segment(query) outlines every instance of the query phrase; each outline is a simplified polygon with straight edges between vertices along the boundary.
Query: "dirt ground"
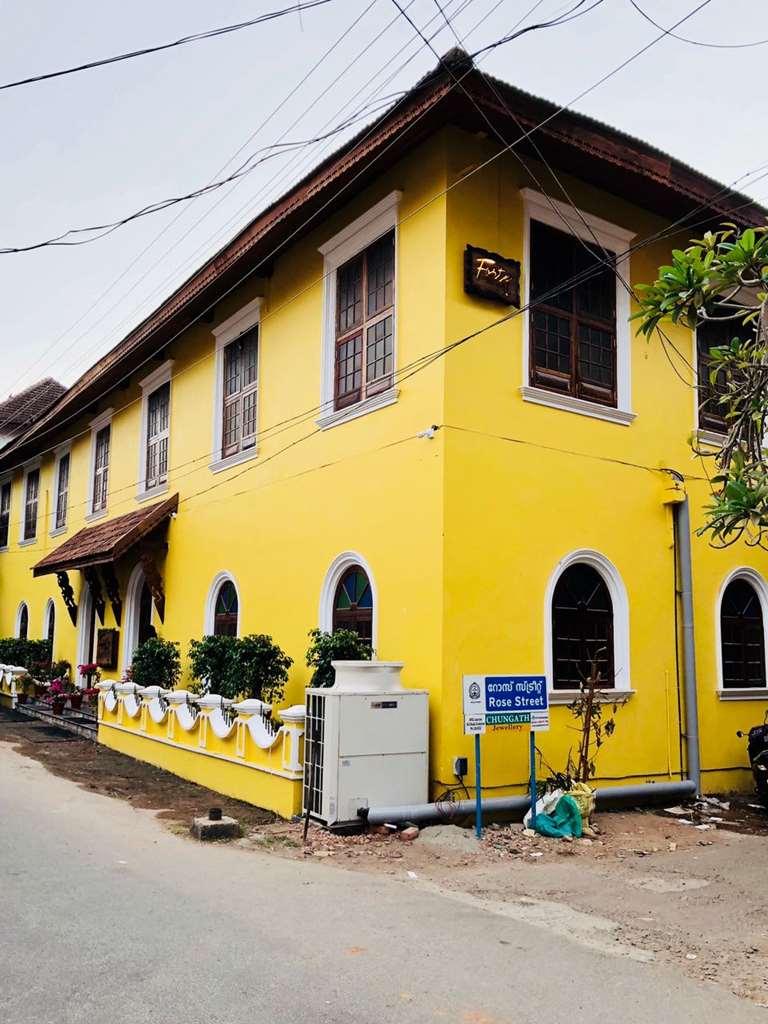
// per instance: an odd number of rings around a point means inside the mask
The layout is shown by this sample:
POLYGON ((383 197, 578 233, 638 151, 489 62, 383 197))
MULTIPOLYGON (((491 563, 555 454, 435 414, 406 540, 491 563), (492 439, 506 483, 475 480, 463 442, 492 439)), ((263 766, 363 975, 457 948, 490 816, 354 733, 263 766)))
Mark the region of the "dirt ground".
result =
POLYGON ((740 797, 655 811, 632 811, 597 814, 597 836, 570 842, 523 836, 520 824, 490 826, 479 843, 463 819, 423 829, 414 841, 404 842, 397 833, 338 836, 312 825, 304 846, 302 822, 283 822, 270 813, 227 798, 95 744, 0 711, 0 741, 12 742, 18 751, 43 763, 49 770, 94 791, 129 801, 136 808, 152 811, 175 832, 187 835, 191 818, 215 806, 239 820, 244 832, 239 847, 296 859, 311 858, 350 870, 395 875, 405 883, 433 889, 456 901, 472 903, 570 935, 600 951, 670 964, 689 975, 714 982, 768 1009, 768 909, 765 896, 768 871, 768 815, 750 798, 740 797))

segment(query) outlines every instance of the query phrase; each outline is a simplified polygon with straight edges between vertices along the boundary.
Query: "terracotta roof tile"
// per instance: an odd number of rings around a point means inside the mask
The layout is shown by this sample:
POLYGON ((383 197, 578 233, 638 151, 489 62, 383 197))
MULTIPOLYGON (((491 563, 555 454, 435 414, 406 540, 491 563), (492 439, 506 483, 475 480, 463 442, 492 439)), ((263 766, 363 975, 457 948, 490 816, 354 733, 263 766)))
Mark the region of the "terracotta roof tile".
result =
POLYGON ((65 386, 52 378, 48 377, 28 387, 16 394, 12 394, 4 401, 0 403, 0 435, 14 434, 28 427, 51 408, 67 390, 65 386))
POLYGON ((145 507, 91 527, 85 527, 54 550, 33 567, 33 575, 37 576, 113 562, 169 517, 178 508, 178 493, 163 502, 145 507))

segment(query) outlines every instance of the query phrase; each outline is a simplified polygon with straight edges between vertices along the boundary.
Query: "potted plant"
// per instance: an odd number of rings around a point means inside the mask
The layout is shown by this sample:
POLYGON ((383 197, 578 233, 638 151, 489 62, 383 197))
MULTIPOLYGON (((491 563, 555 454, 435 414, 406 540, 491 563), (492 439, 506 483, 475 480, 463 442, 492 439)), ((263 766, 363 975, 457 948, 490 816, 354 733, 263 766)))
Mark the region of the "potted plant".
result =
POLYGON ((342 629, 329 633, 315 628, 308 633, 311 643, 306 656, 306 665, 314 669, 310 682, 311 687, 331 687, 335 681, 335 671, 332 665, 332 661, 360 661, 372 659, 373 652, 369 643, 352 630, 342 629))
POLYGON ((62 715, 66 706, 67 693, 62 679, 54 679, 49 686, 46 700, 51 706, 54 715, 62 715))
POLYGON ((288 680, 288 671, 294 661, 273 641, 271 636, 263 634, 251 634, 239 639, 234 649, 232 659, 232 672, 240 687, 247 697, 255 698, 272 705, 280 702, 284 694, 285 684, 288 680))
POLYGON ((92 706, 97 704, 98 700, 99 691, 98 687, 92 686, 94 687, 87 687, 80 691, 87 705, 92 706))
POLYGON ((241 638, 226 636, 207 636, 199 641, 191 641, 189 654, 191 673, 195 679, 200 680, 205 693, 212 692, 231 700, 255 698, 271 704, 279 702, 282 698, 292 660, 267 634, 252 634, 241 638))
POLYGON ((237 686, 237 681, 232 677, 234 650, 238 643, 238 638, 233 636, 220 636, 208 635, 199 640, 190 641, 189 656, 190 672, 194 680, 199 681, 199 690, 204 696, 210 692, 233 699, 239 692, 238 688, 233 695, 229 692, 233 685, 237 686))
POLYGON ((179 644, 157 636, 148 638, 134 652, 131 667, 131 678, 137 686, 144 687, 155 685, 168 690, 173 689, 178 681, 181 673, 179 644))
POLYGON ((95 663, 86 663, 77 666, 81 678, 85 680, 85 687, 91 687, 93 678, 99 673, 98 665, 95 663))

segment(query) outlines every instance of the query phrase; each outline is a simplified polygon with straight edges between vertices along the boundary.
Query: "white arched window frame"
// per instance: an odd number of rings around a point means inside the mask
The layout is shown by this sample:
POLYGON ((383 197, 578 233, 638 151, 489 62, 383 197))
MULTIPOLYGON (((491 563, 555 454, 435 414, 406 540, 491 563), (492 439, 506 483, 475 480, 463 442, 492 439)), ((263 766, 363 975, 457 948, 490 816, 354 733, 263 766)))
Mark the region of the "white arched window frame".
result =
POLYGON ((715 611, 715 627, 717 674, 717 692, 721 700, 747 699, 762 700, 768 699, 768 687, 724 688, 723 681, 721 612, 723 596, 729 584, 739 579, 748 582, 756 591, 762 612, 764 657, 768 666, 768 584, 762 575, 750 567, 739 567, 731 572, 723 581, 717 595, 715 611))
POLYGON ((576 564, 586 564, 596 570, 606 583, 611 599, 613 612, 614 686, 609 692, 616 695, 628 695, 632 693, 630 668, 630 634, 628 597, 622 578, 613 563, 597 551, 586 549, 579 549, 568 554, 558 562, 548 582, 544 605, 544 636, 545 640, 544 663, 551 703, 568 703, 572 698, 572 691, 553 689, 554 666, 553 661, 552 604, 557 581, 567 569, 576 564))
MULTIPOLYGON (((131 664, 133 654, 138 644, 141 594, 145 580, 145 575, 141 563, 137 563, 130 575, 126 586, 124 607, 125 611, 121 663, 122 670, 126 670, 131 664)), ((152 607, 154 618, 154 601, 152 607)))
POLYGON ((43 639, 47 639, 49 634, 49 628, 52 614, 53 615, 54 629, 54 642, 55 640, 55 604, 52 598, 49 598, 46 602, 43 619, 43 628, 42 635, 43 639))
POLYGON ((234 586, 238 601, 237 620, 237 635, 240 635, 242 616, 242 601, 240 589, 234 576, 226 571, 221 571, 215 577, 210 587, 206 603, 204 626, 204 635, 213 635, 215 626, 215 609, 219 592, 224 583, 231 582, 234 586))
POLYGON ((20 632, 23 613, 26 611, 27 621, 27 639, 29 636, 29 627, 30 623, 29 614, 29 608, 27 602, 23 601, 18 605, 16 616, 15 625, 15 637, 20 639, 20 632))
POLYGON ((333 627, 333 616, 335 595, 339 583, 345 572, 352 567, 358 566, 365 572, 368 578, 372 597, 372 648, 375 653, 378 649, 378 594, 374 576, 369 564, 358 552, 348 551, 342 553, 335 558, 328 570, 321 591, 318 620, 320 629, 325 632, 331 632, 333 627))

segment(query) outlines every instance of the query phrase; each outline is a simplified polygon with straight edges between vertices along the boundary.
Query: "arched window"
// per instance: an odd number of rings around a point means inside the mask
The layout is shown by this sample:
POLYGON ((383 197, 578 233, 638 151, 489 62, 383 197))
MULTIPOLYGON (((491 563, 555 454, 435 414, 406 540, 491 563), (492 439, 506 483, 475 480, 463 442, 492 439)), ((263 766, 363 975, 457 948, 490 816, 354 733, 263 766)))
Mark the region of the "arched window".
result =
POLYGON ((44 635, 51 647, 52 652, 53 646, 55 630, 55 606, 53 600, 49 598, 46 607, 44 626, 44 635))
POLYGON ((589 678, 593 665, 599 670, 599 688, 615 687, 613 606, 608 586, 604 578, 592 565, 576 562, 564 570, 557 581, 552 600, 552 653, 553 689, 576 690, 589 678))
POLYGON ((723 592, 720 609, 721 654, 722 664, 722 688, 762 688, 766 686, 765 639, 763 612, 759 596, 754 586, 745 578, 737 577, 729 582, 723 592))
POLYGON ((29 621, 29 613, 27 603, 22 603, 19 607, 17 615, 17 637, 21 639, 28 639, 29 621))
POLYGON ((359 566, 352 566, 346 570, 340 579, 336 588, 333 605, 332 630, 345 629, 356 631, 367 643, 372 643, 373 629, 373 595, 369 579, 365 571, 359 566))
POLYGON ((229 636, 237 636, 238 630, 239 601, 236 588, 232 580, 227 579, 219 586, 214 605, 213 628, 214 635, 229 636))

